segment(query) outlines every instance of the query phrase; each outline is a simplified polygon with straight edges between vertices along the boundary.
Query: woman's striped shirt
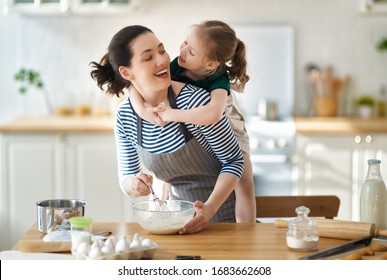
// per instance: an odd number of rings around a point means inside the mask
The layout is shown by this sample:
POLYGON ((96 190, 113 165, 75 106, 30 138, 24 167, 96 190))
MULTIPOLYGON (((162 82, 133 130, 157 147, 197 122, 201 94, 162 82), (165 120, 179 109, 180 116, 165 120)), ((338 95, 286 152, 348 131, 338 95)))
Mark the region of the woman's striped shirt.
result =
MULTIPOLYGON (((241 177, 244 167, 243 157, 240 148, 227 119, 224 113, 222 118, 218 123, 210 125, 201 125, 185 124, 188 130, 209 153, 222 164, 221 172, 230 173, 235 175, 241 177)), ((117 150, 118 170, 121 184, 126 177, 137 174, 141 171, 141 163, 137 151, 137 116, 128 99, 119 105, 116 115, 115 134, 117 150)), ((164 126, 158 126, 143 120, 142 124, 142 134, 143 140, 141 146, 149 152, 157 154, 162 153, 170 153, 177 150, 185 144, 184 136, 180 130, 180 123, 172 122, 164 126)), ((192 85, 186 84, 176 98, 176 104, 179 109, 190 109, 208 104, 210 100, 210 95, 206 90, 192 85)))

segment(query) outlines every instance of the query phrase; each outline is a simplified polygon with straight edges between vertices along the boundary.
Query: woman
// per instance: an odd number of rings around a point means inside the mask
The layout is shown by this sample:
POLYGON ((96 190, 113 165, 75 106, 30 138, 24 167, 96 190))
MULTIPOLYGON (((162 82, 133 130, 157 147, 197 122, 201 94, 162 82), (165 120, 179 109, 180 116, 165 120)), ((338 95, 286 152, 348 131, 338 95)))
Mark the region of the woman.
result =
MULTIPOLYGON (((158 126, 139 118, 128 99, 119 106, 116 115, 115 133, 117 148, 120 185, 125 194, 135 197, 149 195, 153 178, 142 170, 143 166, 161 180, 171 185, 169 198, 194 201, 196 215, 179 233, 193 233, 202 230, 208 222, 235 222, 235 197, 233 190, 243 171, 244 165, 242 153, 228 122, 224 115, 216 124, 204 126, 172 122, 162 126, 158 126)), ((99 63, 92 62, 93 69, 91 75, 102 90, 106 84, 108 94, 119 95, 132 84, 142 96, 145 106, 156 107, 163 102, 176 109, 190 109, 207 104, 210 100, 210 94, 203 89, 187 84, 171 81, 169 65, 170 58, 163 45, 149 28, 137 25, 123 28, 111 40, 108 50, 99 63)))

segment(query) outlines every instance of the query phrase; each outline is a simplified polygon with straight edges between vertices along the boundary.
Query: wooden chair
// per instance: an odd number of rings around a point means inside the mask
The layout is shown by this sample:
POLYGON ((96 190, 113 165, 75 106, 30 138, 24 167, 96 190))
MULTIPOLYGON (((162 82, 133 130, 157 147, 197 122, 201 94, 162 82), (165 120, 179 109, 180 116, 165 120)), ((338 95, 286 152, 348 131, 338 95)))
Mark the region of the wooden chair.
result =
POLYGON ((295 209, 300 206, 307 206, 310 210, 309 217, 322 217, 332 219, 338 215, 340 200, 337 196, 331 195, 310 195, 308 196, 256 196, 256 218, 283 218, 296 217, 295 209))

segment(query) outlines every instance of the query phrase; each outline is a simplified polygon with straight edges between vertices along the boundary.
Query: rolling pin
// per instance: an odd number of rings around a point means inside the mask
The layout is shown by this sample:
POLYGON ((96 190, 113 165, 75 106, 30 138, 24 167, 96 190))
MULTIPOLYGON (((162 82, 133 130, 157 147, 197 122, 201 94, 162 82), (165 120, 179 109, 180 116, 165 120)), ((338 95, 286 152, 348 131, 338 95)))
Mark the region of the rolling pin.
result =
MULTIPOLYGON (((378 229, 375 224, 371 223, 362 222, 358 222, 339 220, 328 219, 318 218, 310 218, 317 223, 320 237, 324 237, 342 239, 348 239, 348 240, 361 238, 364 237, 371 237, 380 236, 387 237, 387 230, 383 229, 378 229)), ((280 228, 285 228, 288 226, 288 222, 285 220, 279 219, 274 222, 275 227, 280 228)))

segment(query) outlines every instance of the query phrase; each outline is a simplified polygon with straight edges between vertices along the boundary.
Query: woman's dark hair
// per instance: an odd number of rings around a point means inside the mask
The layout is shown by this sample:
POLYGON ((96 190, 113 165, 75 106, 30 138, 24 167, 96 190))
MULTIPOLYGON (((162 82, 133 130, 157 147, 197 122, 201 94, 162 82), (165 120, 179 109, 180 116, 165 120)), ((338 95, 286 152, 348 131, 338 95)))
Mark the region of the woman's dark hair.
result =
POLYGON ((131 48, 132 41, 142 34, 149 32, 153 33, 149 28, 138 25, 131 26, 127 26, 114 35, 108 47, 107 53, 102 57, 99 63, 93 61, 89 64, 94 68, 90 73, 92 78, 96 80, 97 84, 101 90, 104 90, 103 86, 106 84, 106 92, 113 95, 120 96, 120 94, 124 94, 123 89, 129 87, 131 83, 120 75, 119 70, 119 66, 130 66, 133 55, 131 48))

